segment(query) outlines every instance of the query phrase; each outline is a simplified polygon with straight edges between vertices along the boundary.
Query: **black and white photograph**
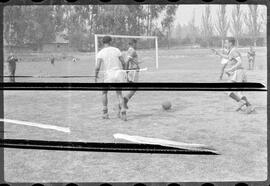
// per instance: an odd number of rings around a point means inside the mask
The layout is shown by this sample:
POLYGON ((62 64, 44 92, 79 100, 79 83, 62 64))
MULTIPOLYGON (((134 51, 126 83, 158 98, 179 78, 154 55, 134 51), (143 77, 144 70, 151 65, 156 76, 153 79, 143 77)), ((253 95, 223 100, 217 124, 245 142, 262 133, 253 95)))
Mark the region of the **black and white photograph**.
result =
POLYGON ((110 83, 124 83, 129 85, 143 83, 260 83, 265 87, 264 91, 241 91, 229 89, 225 91, 159 91, 145 91, 134 88, 112 90, 102 89, 93 91, 51 90, 4 90, 4 118, 0 118, 4 126, 4 137, 7 143, 4 153, 4 178, 6 182, 34 183, 79 182, 220 182, 267 181, 267 6, 262 4, 239 4, 146 4, 50 5, 19 5, 5 6, 3 14, 3 81, 9 85, 21 83, 87 83, 91 84, 110 83), (116 145, 126 148, 125 152, 118 151, 116 145), (133 151, 129 145, 139 148, 133 151), (29 143, 25 147, 21 143, 29 143))

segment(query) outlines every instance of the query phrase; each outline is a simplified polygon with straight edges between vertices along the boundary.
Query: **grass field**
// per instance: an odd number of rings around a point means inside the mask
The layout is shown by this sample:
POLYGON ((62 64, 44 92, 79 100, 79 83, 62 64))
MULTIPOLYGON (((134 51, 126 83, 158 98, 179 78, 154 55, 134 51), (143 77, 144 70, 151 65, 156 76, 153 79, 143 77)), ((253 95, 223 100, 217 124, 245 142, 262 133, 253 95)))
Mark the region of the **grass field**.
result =
MULTIPOLYGON (((217 156, 201 155, 177 155, 113 153, 89 152, 68 152, 33 150, 5 149, 5 180, 11 182, 116 182, 120 181, 129 182, 166 182, 189 181, 246 181, 265 180, 267 176, 267 92, 244 92, 257 109, 255 113, 248 115, 234 111, 237 104, 227 97, 226 92, 172 92, 156 91, 138 92, 129 103, 128 118, 127 122, 120 121, 116 116, 116 97, 114 92, 109 93, 109 108, 110 120, 101 120, 101 96, 100 92, 63 91, 59 92, 51 91, 4 91, 4 104, 5 118, 49 124, 71 128, 70 134, 26 126, 22 126, 5 123, 5 138, 14 138, 69 141, 126 142, 113 139, 113 134, 120 133, 165 139, 191 143, 202 143, 213 147, 222 154, 217 156), (166 112, 161 110, 161 103, 168 100, 172 102, 172 110, 166 112)), ((220 67, 219 59, 215 57, 207 49, 198 49, 188 50, 172 49, 170 50, 160 50, 159 57, 160 66, 158 70, 154 69, 154 63, 149 64, 149 71, 141 73, 141 81, 152 82, 218 82, 220 67)), ((78 64, 70 61, 56 62, 54 68, 48 61, 34 62, 23 61, 17 65, 17 75, 35 75, 39 73, 49 73, 49 75, 89 75, 93 73, 94 61, 94 55, 75 53, 71 55, 79 58, 78 64)), ((257 49, 256 67, 255 71, 247 71, 249 81, 267 84, 266 48, 257 49)), ((52 81, 93 82, 92 78, 68 79, 17 79, 17 81, 52 81)), ((244 65, 247 66, 247 59, 244 54, 244 65)), ((247 51, 247 49, 242 49, 243 53, 247 51)), ((150 51, 148 58, 151 59, 150 51)))

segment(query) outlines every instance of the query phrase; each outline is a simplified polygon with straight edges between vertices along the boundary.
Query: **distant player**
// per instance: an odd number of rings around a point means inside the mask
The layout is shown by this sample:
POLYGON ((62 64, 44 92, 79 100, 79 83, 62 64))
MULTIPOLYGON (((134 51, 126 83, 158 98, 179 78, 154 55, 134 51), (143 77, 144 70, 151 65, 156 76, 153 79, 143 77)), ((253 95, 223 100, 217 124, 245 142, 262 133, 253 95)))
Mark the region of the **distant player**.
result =
POLYGON ((55 61, 55 59, 53 55, 50 59, 51 64, 54 65, 55 61))
MULTIPOLYGON (((135 39, 131 39, 129 42, 129 47, 127 51, 127 59, 126 63, 127 67, 128 70, 132 70, 133 71, 127 71, 128 82, 130 83, 134 82, 138 82, 139 78, 139 69, 140 69, 138 60, 138 56, 136 51, 137 45, 137 40, 135 39)), ((127 104, 129 100, 133 97, 136 92, 136 90, 131 90, 133 91, 129 91, 129 93, 125 96, 124 97, 124 105, 127 110, 128 108, 127 104)))
POLYGON ((247 54, 249 65, 249 70, 254 70, 255 56, 256 54, 252 46, 250 46, 250 48, 247 54))
MULTIPOLYGON (((223 54, 215 50, 215 54, 221 57, 223 61, 223 65, 222 70, 220 77, 222 78, 223 74, 225 73, 227 74, 229 78, 229 82, 245 82, 247 81, 243 66, 242 65, 242 58, 240 53, 236 47, 235 46, 235 39, 233 38, 227 38, 225 41, 225 47, 228 49, 227 54, 223 54)), ((246 110, 248 114, 249 113, 255 110, 254 109, 251 105, 252 104, 248 101, 247 97, 242 95, 241 92, 230 92, 229 95, 230 97, 239 103, 239 107, 235 110, 238 111, 242 110, 242 107, 245 106, 248 108, 246 110)))
MULTIPOLYGON (((112 37, 108 36, 104 36, 103 39, 104 48, 98 52, 97 57, 97 63, 95 69, 95 82, 97 82, 98 75, 102 64, 103 64, 104 70, 104 82, 107 83, 117 83, 126 82, 126 74, 124 70, 125 68, 125 63, 123 58, 119 49, 111 46, 112 37)), ((121 91, 117 90, 119 91, 116 91, 118 102, 119 109, 118 116, 122 118, 121 119, 125 121, 127 120, 126 113, 126 109, 124 106, 124 99, 121 91)), ((103 113, 103 119, 109 119, 108 108, 108 99, 107 95, 108 91, 103 89, 102 93, 103 113)))
POLYGON ((13 52, 11 52, 7 59, 8 66, 9 72, 9 81, 11 82, 15 82, 15 78, 16 64, 18 62, 18 58, 15 56, 13 52))
POLYGON ((76 57, 74 57, 72 61, 75 63, 77 63, 77 61, 78 61, 76 57))

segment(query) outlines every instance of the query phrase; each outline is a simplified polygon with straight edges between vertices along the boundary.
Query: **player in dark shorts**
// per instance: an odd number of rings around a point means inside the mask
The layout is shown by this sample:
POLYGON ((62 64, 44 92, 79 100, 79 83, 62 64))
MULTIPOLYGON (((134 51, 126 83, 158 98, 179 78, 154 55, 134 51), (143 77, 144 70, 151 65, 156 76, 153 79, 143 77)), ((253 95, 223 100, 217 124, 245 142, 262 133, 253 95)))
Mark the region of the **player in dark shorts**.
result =
POLYGON ((55 59, 53 55, 50 59, 51 64, 54 65, 55 59))
POLYGON ((252 46, 250 46, 250 49, 247 54, 249 65, 249 70, 254 70, 255 56, 256 54, 252 46))
MULTIPOLYGON (((138 56, 136 50, 137 44, 137 40, 135 39, 131 39, 129 42, 129 47, 127 51, 127 59, 126 63, 127 65, 127 69, 130 69, 134 71, 127 71, 127 78, 129 83, 138 82, 139 78, 139 69, 140 69, 138 60, 138 56)), ((129 100, 133 97, 136 92, 136 90, 132 90, 131 92, 130 90, 128 94, 124 96, 124 106, 125 106, 127 110, 128 108, 127 104, 129 100)))
POLYGON ((15 78, 16 64, 18 61, 18 59, 13 53, 12 51, 7 59, 9 72, 9 81, 11 82, 15 82, 15 78))

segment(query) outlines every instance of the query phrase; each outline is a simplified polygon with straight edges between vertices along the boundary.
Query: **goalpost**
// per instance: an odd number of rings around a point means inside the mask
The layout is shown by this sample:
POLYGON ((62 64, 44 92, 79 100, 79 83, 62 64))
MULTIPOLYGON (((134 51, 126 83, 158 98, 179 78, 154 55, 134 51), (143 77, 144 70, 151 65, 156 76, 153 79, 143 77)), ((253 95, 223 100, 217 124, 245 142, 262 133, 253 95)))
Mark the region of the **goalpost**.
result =
MULTIPOLYGON (((138 36, 122 35, 113 35, 107 34, 109 35, 101 34, 96 34, 94 35, 95 45, 95 57, 96 61, 97 59, 96 57, 99 50, 99 38, 106 36, 109 36, 113 38, 129 39, 133 39, 132 38, 140 40, 140 39, 145 40, 150 40, 148 39, 154 40, 154 49, 155 55, 154 53, 155 61, 154 59, 155 64, 155 68, 157 69, 159 68, 158 55, 158 37, 156 36, 138 36)), ((117 47, 119 46, 114 46, 117 47)), ((140 43, 139 41, 138 43, 140 43)), ((140 50, 139 48, 138 50, 140 50)), ((126 44, 127 46, 127 43, 126 44)), ((140 55, 139 56, 140 58, 140 55)))

